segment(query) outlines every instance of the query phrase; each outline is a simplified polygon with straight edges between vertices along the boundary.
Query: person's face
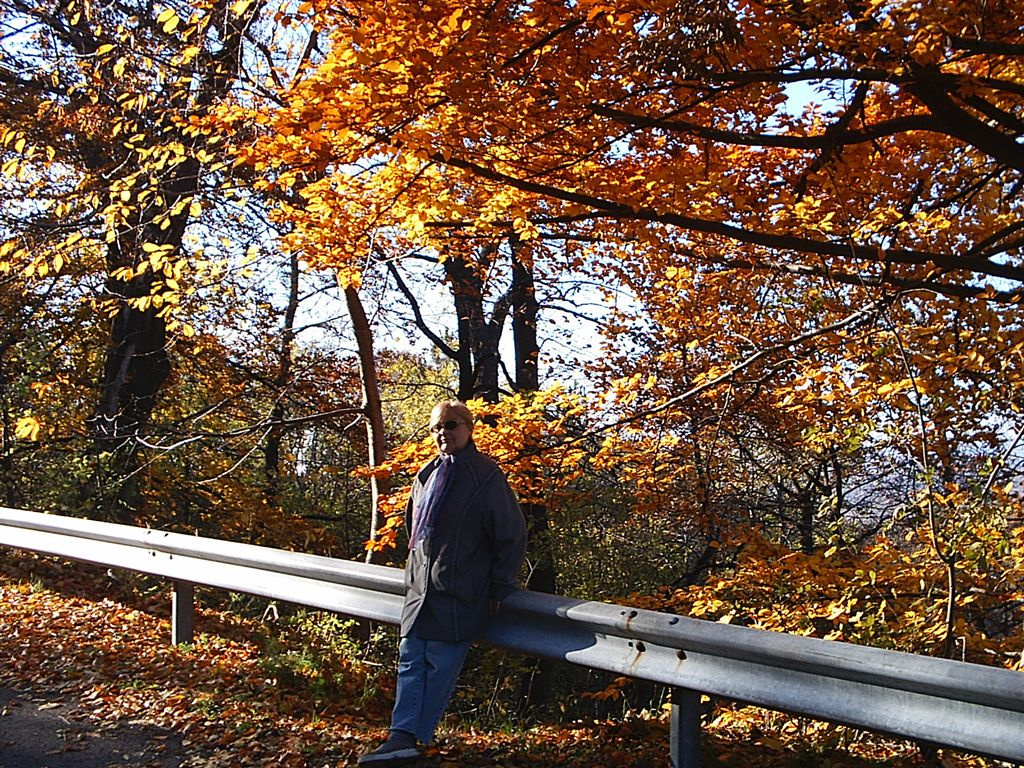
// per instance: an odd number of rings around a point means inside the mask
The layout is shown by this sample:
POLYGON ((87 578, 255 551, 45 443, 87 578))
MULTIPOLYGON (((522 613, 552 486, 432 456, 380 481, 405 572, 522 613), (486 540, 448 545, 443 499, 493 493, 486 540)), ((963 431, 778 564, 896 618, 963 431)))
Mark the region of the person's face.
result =
POLYGON ((469 425, 455 414, 447 410, 436 411, 432 413, 430 427, 435 443, 442 454, 453 455, 464 449, 468 443, 471 435, 471 431, 469 425))

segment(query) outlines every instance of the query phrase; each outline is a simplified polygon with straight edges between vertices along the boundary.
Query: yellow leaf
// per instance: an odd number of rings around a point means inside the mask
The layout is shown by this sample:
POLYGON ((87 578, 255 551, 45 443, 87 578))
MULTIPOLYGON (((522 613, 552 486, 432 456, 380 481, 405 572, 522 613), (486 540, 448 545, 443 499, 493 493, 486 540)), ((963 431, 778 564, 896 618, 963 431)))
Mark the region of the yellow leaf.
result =
POLYGON ((180 23, 180 19, 172 9, 171 15, 163 24, 162 28, 165 33, 170 34, 176 30, 180 23))
POLYGON ((236 2, 232 5, 231 10, 236 16, 242 16, 251 4, 253 0, 236 0, 236 2))
POLYGON ((33 441, 37 441, 41 426, 37 419, 31 416, 26 416, 18 419, 15 428, 15 434, 17 438, 33 441))
POLYGON ((904 379, 899 381, 887 383, 878 388, 878 394, 883 396, 893 393, 897 393, 913 387, 913 380, 909 379, 904 379))
POLYGON ((459 28, 459 19, 465 10, 461 7, 456 9, 446 21, 441 24, 441 29, 450 34, 459 28))

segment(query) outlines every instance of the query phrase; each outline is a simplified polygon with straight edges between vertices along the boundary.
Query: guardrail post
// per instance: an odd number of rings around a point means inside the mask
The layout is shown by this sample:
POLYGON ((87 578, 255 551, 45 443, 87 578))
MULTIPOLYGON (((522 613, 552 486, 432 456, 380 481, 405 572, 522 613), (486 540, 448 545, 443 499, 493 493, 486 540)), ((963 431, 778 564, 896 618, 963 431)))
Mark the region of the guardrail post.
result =
POLYGON ((194 584, 190 582, 174 580, 173 585, 171 626, 172 644, 191 643, 193 640, 194 626, 194 584))
POLYGON ((700 716, 701 693, 689 689, 675 687, 671 689, 670 744, 670 768, 700 768, 700 716))

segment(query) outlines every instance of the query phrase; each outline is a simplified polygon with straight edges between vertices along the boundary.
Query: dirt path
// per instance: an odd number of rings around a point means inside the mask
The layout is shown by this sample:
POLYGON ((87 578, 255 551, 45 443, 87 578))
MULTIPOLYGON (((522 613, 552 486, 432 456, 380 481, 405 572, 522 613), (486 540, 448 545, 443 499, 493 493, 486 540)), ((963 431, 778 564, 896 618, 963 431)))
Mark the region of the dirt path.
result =
POLYGON ((142 722, 131 721, 113 726, 92 720, 80 702, 61 693, 52 691, 29 691, 0 687, 0 768, 112 768, 116 766, 130 766, 134 768, 181 768, 183 750, 180 737, 142 722))

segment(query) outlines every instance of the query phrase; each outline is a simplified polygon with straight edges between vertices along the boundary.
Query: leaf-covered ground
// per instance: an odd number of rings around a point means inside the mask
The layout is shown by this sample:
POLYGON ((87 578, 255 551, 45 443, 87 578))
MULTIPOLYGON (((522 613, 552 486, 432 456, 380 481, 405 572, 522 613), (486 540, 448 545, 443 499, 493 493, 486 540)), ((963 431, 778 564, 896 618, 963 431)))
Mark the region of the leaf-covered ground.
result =
MULTIPOLYGON (((314 768, 354 765, 357 756, 384 736, 391 682, 387 672, 340 660, 332 674, 330 697, 310 695, 310 680, 283 674, 268 657, 265 625, 223 611, 199 610, 194 645, 169 646, 169 598, 166 590, 145 594, 99 569, 2 551, 0 562, 0 686, 51 691, 80 702, 99 727, 141 723, 176 735, 173 745, 154 744, 149 756, 180 747, 181 768, 255 766, 314 768)), ((668 720, 648 715, 619 721, 521 727, 505 733, 453 726, 444 732, 441 749, 422 763, 434 767, 559 765, 574 768, 613 766, 636 768, 668 765, 668 720)), ((741 768, 815 766, 862 768, 869 766, 925 766, 925 758, 911 745, 871 739, 845 729, 748 710, 720 708, 704 735, 705 765, 741 768)), ((988 766, 988 762, 944 753, 936 766, 988 766)), ((167 765, 165 754, 136 763, 138 768, 167 765)))

